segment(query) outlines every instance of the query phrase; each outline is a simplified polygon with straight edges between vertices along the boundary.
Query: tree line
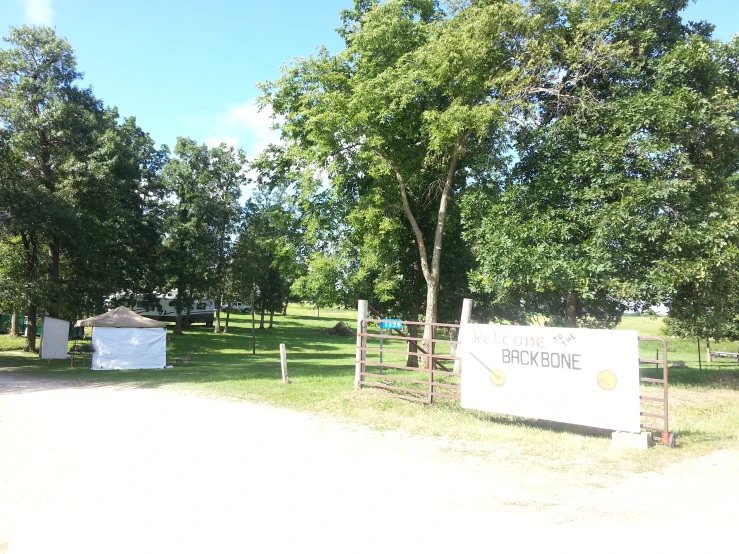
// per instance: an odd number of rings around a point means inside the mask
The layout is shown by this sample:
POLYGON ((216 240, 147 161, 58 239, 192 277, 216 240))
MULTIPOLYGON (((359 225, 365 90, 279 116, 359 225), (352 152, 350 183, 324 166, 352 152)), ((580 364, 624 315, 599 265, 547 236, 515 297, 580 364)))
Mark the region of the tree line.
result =
POLYGON ((181 137, 172 152, 156 145, 146 132, 80 87, 72 48, 48 27, 11 28, 8 48, 0 52, 0 304, 4 310, 71 316, 100 309, 101 298, 115 290, 150 291, 177 287, 181 310, 195 297, 231 298, 256 295, 264 314, 284 310, 290 297, 321 305, 352 305, 361 296, 385 315, 425 321, 456 320, 463 296, 475 298, 479 318, 526 324, 539 315, 555 325, 613 327, 627 308, 640 309, 661 303, 669 308, 668 326, 677 334, 739 339, 738 286, 739 40, 717 41, 709 23, 683 21, 680 14, 689 0, 358 0, 340 15, 344 49, 334 54, 325 49, 287 65, 277 80, 262 83, 261 105, 274 111, 282 139, 252 160, 225 144, 212 148, 181 137), (253 191, 247 199, 239 197, 248 183, 253 191))
MULTIPOLYGON (((195 299, 209 297, 217 301, 216 333, 220 331, 220 302, 254 291, 263 311, 282 307, 281 287, 269 280, 281 280, 265 268, 278 265, 248 245, 257 244, 268 250, 268 240, 251 232, 257 223, 251 200, 245 210, 240 203, 242 188, 248 181, 244 152, 223 144, 211 147, 180 137, 172 153, 166 145, 159 148, 133 117, 121 117, 115 108, 106 107, 89 88, 81 88, 73 48, 50 27, 11 28, 6 49, 0 51, 0 307, 3 311, 26 314, 28 326, 35 330, 37 314, 73 319, 103 310, 103 299, 115 292, 130 291, 129 303, 140 294, 155 304, 154 291, 178 290, 176 333, 181 332, 183 315, 195 299), (249 258, 238 264, 233 256, 237 249, 249 258)), ((35 350, 35 333, 29 332, 25 349, 35 350)))

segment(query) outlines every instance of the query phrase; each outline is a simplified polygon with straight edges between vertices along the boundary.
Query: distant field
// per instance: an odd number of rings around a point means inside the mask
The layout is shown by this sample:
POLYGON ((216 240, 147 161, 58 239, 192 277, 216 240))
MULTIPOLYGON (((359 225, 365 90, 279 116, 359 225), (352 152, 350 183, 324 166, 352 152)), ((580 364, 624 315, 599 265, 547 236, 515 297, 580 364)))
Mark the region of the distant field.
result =
MULTIPOLYGON (((638 331, 640 336, 662 337, 666 339, 668 347, 668 360, 672 363, 679 361, 683 361, 688 369, 699 369, 699 361, 698 338, 681 338, 666 336, 662 317, 657 318, 646 316, 624 316, 622 321, 618 328, 638 331)), ((703 369, 720 370, 730 370, 739 369, 739 364, 736 360, 725 358, 717 359, 713 362, 707 362, 706 340, 700 340, 700 364, 703 369)), ((739 343, 735 341, 731 342, 721 342, 717 343, 712 341, 710 345, 712 351, 729 352, 735 353, 739 351, 739 343)), ((640 346, 641 357, 654 359, 656 353, 656 342, 642 342, 640 346)))
MULTIPOLYGON (((290 306, 288 316, 276 316, 274 329, 256 329, 257 354, 251 355, 250 315, 232 315, 229 334, 215 335, 210 327, 194 326, 168 343, 168 360, 193 351, 192 364, 164 370, 90 372, 88 359, 77 358, 74 370, 68 361, 41 362, 37 357, 19 352, 24 340, 0 336, 0 372, 30 375, 59 381, 60 385, 84 384, 173 388, 204 395, 265 403, 321 414, 382 430, 391 430, 440 436, 455 441, 455 447, 484 455, 508 455, 522 463, 535 463, 582 474, 586 478, 602 472, 645 471, 656 469, 669 462, 723 448, 739 448, 739 373, 736 362, 724 361, 698 367, 695 340, 668 338, 670 363, 681 359, 686 367, 670 369, 671 431, 677 434, 679 448, 672 450, 660 446, 645 452, 618 452, 611 450, 609 434, 570 426, 463 410, 455 402, 443 401, 427 406, 401 400, 386 392, 375 390, 353 391, 355 338, 324 334, 340 320, 355 330, 357 314, 352 310, 322 309, 319 317, 311 307, 290 306), (280 382, 279 343, 287 344, 290 385, 280 382)), ((662 320, 629 315, 620 328, 637 330, 643 335, 660 335, 662 320)), ((652 342, 642 348, 642 356, 652 358, 655 354, 652 342)), ((654 375, 658 370, 645 366, 644 375, 654 375)), ((735 343, 717 346, 725 350, 737 349, 735 343)))

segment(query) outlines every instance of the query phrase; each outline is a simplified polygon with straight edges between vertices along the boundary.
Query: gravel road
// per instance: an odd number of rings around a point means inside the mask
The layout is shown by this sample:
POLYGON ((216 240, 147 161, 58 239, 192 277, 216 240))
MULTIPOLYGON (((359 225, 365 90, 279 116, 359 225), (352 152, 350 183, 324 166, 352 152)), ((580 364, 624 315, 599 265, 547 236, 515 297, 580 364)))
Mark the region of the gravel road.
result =
POLYGON ((739 453, 727 450, 670 467, 663 474, 637 474, 624 479, 604 478, 601 487, 583 487, 576 478, 455 452, 444 440, 373 431, 269 406, 216 400, 156 389, 79 386, 0 374, 0 554, 214 553, 333 552, 582 552, 646 552, 650 550, 736 552, 739 532, 739 453))

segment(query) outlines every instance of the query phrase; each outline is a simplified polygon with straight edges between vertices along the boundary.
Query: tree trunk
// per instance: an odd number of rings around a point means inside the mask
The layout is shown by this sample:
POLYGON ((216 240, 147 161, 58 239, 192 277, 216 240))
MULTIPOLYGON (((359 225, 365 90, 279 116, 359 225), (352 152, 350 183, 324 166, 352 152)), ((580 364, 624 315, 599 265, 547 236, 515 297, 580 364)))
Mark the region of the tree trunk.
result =
POLYGON ((221 294, 217 294, 216 296, 218 300, 217 301, 216 311, 215 318, 214 333, 221 333, 220 318, 221 306, 223 302, 223 297, 221 294))
MULTIPOLYGON (((60 244, 58 236, 52 236, 48 245, 48 281, 54 285, 51 288, 51 295, 47 305, 46 313, 53 317, 59 317, 59 291, 57 286, 60 281, 60 244)), ((50 192, 53 198, 56 189, 52 167, 49 139, 43 131, 40 137, 41 152, 40 155, 41 167, 41 171, 46 189, 50 192)))
MULTIPOLYGON (((413 297, 411 305, 411 310, 409 316, 411 321, 418 321, 422 299, 422 286, 424 282, 424 276, 420 260, 416 260, 415 264, 415 273, 413 279, 413 297)), ((418 367, 418 356, 412 355, 407 355, 406 364, 409 367, 418 367)), ((418 343, 414 341, 408 341, 407 352, 418 353, 418 343)), ((416 338, 418 335, 418 326, 412 324, 409 328, 409 336, 416 338)))
POLYGON ((27 326, 26 324, 25 344, 24 351, 29 352, 37 352, 36 345, 37 309, 37 305, 29 305, 26 320, 27 326))
POLYGON ((188 296, 188 301, 187 305, 186 316, 183 320, 182 325, 183 328, 188 328, 192 323, 191 315, 192 301, 192 296, 188 296))
POLYGON ((269 328, 272 329, 273 327, 273 322, 274 314, 274 310, 272 310, 270 311, 269 328))
POLYGON ((283 305, 282 315, 285 316, 287 315, 288 302, 286 300, 285 303, 283 305))
POLYGON ((9 333, 11 337, 19 337, 19 315, 17 311, 13 311, 11 318, 11 323, 9 333))
POLYGON ((225 324, 224 333, 228 333, 229 327, 229 322, 230 310, 228 310, 226 311, 226 315, 225 324))
MULTIPOLYGON (((469 138, 469 134, 463 137, 456 145, 450 157, 443 189, 440 197, 431 260, 429 258, 423 233, 411 209, 405 180, 399 171, 395 170, 396 176, 399 184, 404 212, 416 237, 422 271, 427 285, 426 323, 437 323, 439 280, 443 238, 447 217, 447 209, 452 196, 454 181, 459 160, 464 150, 464 145, 469 138)), ((433 326, 426 324, 424 332, 424 351, 432 353, 434 330, 433 326)))
MULTIPOLYGON (((27 282, 28 288, 32 290, 38 287, 38 279, 39 281, 38 268, 39 262, 37 237, 33 234, 28 234, 20 233, 26 254, 27 272, 27 282)), ((31 352, 36 352, 36 333, 35 335, 37 306, 34 302, 27 306, 26 329, 32 325, 32 332, 26 335, 24 351, 31 352)))
MULTIPOLYGON (((431 275, 427 280, 426 314, 425 319, 425 323, 433 323, 437 322, 438 300, 438 290, 439 286, 438 279, 438 275, 431 275)), ((432 339, 434 338, 435 328, 431 325, 424 325, 423 348, 429 354, 433 352, 433 344, 432 339)), ((429 359, 425 357, 423 367, 430 367, 426 362, 429 359)))
POLYGON ((711 350, 710 343, 710 338, 706 338, 706 357, 707 361, 712 362, 711 350))
POLYGON ((221 313, 220 304, 216 309, 214 327, 214 333, 220 333, 222 332, 220 322, 220 315, 221 313))
POLYGON ((264 329, 265 313, 265 309, 263 305, 261 308, 261 316, 259 329, 264 329))
POLYGON ((175 328, 173 334, 177 335, 181 335, 183 332, 183 322, 182 309, 184 300, 182 296, 184 293, 183 279, 180 275, 177 280, 177 288, 178 292, 175 301, 175 308, 176 312, 175 323, 175 328))
POLYGON ((251 306, 251 327, 252 349, 252 354, 256 354, 255 326, 255 314, 254 295, 252 291, 251 306))
POLYGON ((576 292, 572 292, 567 295, 566 302, 566 326, 573 328, 577 327, 577 318, 579 311, 579 296, 576 292))
MULTIPOLYGON (((418 356, 411 353, 417 353, 417 342, 413 341, 408 341, 406 362, 406 366, 411 367, 418 367, 418 356)), ((419 311, 419 306, 417 302, 414 302, 411 307, 410 317, 410 321, 418 321, 419 311)), ((412 338, 418 338, 418 325, 409 325, 408 330, 408 336, 412 338)))
MULTIPOLYGON (((49 265, 49 275, 48 280, 55 285, 58 285, 60 281, 60 248, 58 238, 53 237, 50 242, 48 249, 49 265)), ((51 297, 47 307, 46 313, 50 316, 55 318, 59 317, 59 293, 58 286, 51 287, 51 297)))

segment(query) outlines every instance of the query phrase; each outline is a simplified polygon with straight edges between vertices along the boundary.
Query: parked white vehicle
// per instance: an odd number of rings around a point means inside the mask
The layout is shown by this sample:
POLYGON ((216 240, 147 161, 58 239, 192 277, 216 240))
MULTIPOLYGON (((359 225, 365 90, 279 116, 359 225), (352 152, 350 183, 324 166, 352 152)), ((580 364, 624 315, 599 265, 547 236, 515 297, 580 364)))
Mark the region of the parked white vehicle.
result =
POLYGON ((222 310, 229 310, 233 312, 247 313, 251 313, 251 307, 241 302, 233 302, 230 304, 225 304, 221 306, 222 310))
MULTIPOLYGON (((154 300, 148 300, 144 294, 117 293, 105 300, 109 309, 119 305, 126 305, 140 315, 159 321, 176 322, 176 307, 177 289, 164 294, 154 293, 154 300), (129 306, 127 300, 134 296, 134 301, 129 306)), ((193 323, 203 323, 207 326, 213 326, 215 305, 213 300, 204 299, 193 301, 190 306, 184 306, 182 310, 182 327, 187 327, 193 323)))

